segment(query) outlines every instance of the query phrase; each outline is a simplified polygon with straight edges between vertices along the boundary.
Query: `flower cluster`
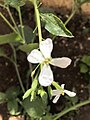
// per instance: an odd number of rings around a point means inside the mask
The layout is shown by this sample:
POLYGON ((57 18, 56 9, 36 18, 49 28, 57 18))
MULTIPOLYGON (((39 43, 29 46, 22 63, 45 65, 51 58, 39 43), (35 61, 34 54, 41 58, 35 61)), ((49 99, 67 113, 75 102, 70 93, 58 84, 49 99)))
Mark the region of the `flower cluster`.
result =
MULTIPOLYGON (((49 64, 53 65, 54 66, 60 67, 61 68, 65 68, 70 65, 71 61, 71 59, 67 57, 56 58, 52 58, 51 55, 51 53, 53 49, 53 43, 51 39, 49 38, 48 38, 45 40, 40 42, 39 49, 36 49, 32 50, 30 54, 28 55, 27 60, 32 63, 35 64, 39 63, 40 65, 41 63, 42 67, 40 74, 39 75, 38 81, 39 80, 40 85, 46 87, 51 85, 54 79, 53 73, 51 69, 49 64)), ((57 101, 61 94, 64 93, 68 94, 69 93, 65 90, 64 89, 64 85, 62 85, 63 87, 62 86, 63 90, 62 91, 58 90, 53 90, 53 94, 52 94, 53 96, 56 95, 55 99, 53 100, 55 104, 55 101, 57 101)), ((75 94, 72 95, 75 96, 75 94)))

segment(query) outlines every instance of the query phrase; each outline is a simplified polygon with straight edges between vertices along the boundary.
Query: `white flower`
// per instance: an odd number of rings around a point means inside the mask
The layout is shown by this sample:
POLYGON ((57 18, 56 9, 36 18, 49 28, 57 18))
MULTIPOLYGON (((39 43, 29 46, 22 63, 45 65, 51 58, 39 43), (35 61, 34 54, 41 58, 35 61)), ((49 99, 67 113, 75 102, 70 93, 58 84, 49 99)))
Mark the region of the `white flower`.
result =
POLYGON ((55 96, 54 100, 53 98, 53 103, 56 103, 62 94, 63 96, 65 92, 68 96, 73 97, 77 94, 74 92, 72 92, 68 90, 64 89, 65 84, 62 84, 61 86, 62 90, 52 90, 52 96, 55 96))
POLYGON ((41 85, 46 87, 47 86, 51 85, 51 84, 53 81, 53 74, 51 69, 49 65, 49 64, 62 68, 66 68, 69 64, 70 66, 71 60, 71 59, 67 57, 57 58, 51 58, 51 53, 53 48, 53 44, 51 39, 49 38, 45 39, 47 40, 41 42, 39 46, 39 49, 41 50, 36 49, 32 50, 30 54, 28 55, 27 60, 32 63, 38 63, 43 64, 43 66, 40 73, 39 78, 39 82, 41 85))

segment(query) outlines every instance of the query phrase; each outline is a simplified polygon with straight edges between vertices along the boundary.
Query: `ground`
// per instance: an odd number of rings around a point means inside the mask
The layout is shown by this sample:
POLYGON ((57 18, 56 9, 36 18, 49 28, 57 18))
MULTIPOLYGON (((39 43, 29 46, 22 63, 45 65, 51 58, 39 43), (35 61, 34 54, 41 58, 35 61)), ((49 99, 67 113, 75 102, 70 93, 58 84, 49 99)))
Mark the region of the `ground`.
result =
MULTIPOLYGON (((80 75, 80 67, 79 69, 80 58, 84 55, 90 55, 90 22, 89 17, 84 14, 78 14, 80 13, 76 14, 72 20, 68 23, 67 28, 73 33, 74 37, 72 39, 60 37, 56 37, 54 41, 54 49, 52 53, 52 56, 55 57, 59 57, 66 56, 72 59, 72 63, 71 64, 68 68, 64 69, 57 68, 53 67, 52 68, 54 72, 55 80, 61 84, 63 83, 66 84, 66 89, 73 90, 71 89, 75 88, 78 98, 78 102, 81 101, 86 100, 88 97, 88 88, 87 90, 88 80, 87 82, 81 73, 80 75)), ((0 91, 4 91, 9 88, 9 87, 19 85, 16 74, 14 67, 7 59, 0 57, 0 91)), ((90 120, 90 106, 88 105, 83 107, 72 115, 68 114, 58 120, 90 120)), ((22 78, 24 81, 24 75, 28 67, 28 62, 27 62, 25 53, 23 53, 19 51, 17 54, 18 64, 19 70, 22 78)), ((50 102, 51 106, 51 112, 54 113, 60 112, 63 106, 61 105, 64 104, 65 104, 66 100, 64 97, 61 97, 57 103, 58 104, 52 104, 52 102, 50 102)), ((1 18, 0 19, 0 29, 0 34, 3 34, 8 33, 11 31, 9 27, 5 24, 1 18)), ((4 120, 7 120, 9 115, 5 103, 4 105, 0 105, 0 113, 4 118, 4 120)), ((12 51, 9 45, 8 44, 0 46, 6 51, 6 52, 9 57, 12 55, 12 51)), ((65 21, 67 16, 65 12, 60 12, 61 10, 56 11, 56 13, 63 21, 65 21)), ((28 16, 28 13, 26 17, 24 17, 24 22, 29 25, 30 25, 29 21, 27 21, 27 17, 28 19, 30 18, 32 24, 32 19, 29 17, 30 13, 28 16)), ((45 38, 49 36, 47 32, 43 31, 43 36, 45 36, 45 38)), ((26 8, 26 13, 27 11, 31 12, 27 9, 26 8)))

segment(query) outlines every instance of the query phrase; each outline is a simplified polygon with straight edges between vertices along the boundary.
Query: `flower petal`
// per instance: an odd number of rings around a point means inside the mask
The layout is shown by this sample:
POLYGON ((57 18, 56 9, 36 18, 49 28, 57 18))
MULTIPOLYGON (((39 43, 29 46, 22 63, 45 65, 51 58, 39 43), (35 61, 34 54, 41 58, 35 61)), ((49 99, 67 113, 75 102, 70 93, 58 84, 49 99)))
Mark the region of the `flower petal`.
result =
POLYGON ((51 64, 58 67, 63 68, 65 68, 70 65, 71 61, 71 59, 67 57, 64 57, 60 58, 54 58, 52 59, 50 64, 51 64))
POLYGON ((62 92, 63 91, 57 90, 52 90, 52 96, 60 95, 62 92))
POLYGON ((40 63, 44 61, 44 58, 42 54, 39 50, 35 49, 34 50, 33 49, 29 55, 28 54, 27 60, 32 63, 40 63))
POLYGON ((65 92, 68 96, 73 97, 76 95, 76 94, 77 93, 66 90, 64 90, 64 94, 65 92))
POLYGON ((47 40, 41 42, 40 45, 40 50, 44 56, 46 58, 50 58, 51 57, 51 53, 53 48, 53 44, 51 39, 49 38, 45 39, 47 40))
POLYGON ((63 84, 62 83, 61 88, 64 89, 65 84, 63 84))
POLYGON ((53 81, 53 74, 51 69, 50 66, 45 64, 43 67, 39 76, 39 84, 40 82, 41 86, 46 86, 44 87, 49 86, 50 86, 53 81))
POLYGON ((57 102, 60 97, 60 95, 59 95, 55 96, 55 97, 52 102, 55 103, 57 102))

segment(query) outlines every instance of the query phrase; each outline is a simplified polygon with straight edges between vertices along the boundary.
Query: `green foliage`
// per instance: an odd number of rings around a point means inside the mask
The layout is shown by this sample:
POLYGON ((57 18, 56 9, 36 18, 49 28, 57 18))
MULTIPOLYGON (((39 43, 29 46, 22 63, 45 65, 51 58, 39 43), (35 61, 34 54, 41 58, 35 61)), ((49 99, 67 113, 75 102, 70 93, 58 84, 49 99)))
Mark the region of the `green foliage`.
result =
POLYGON ((9 33, 11 34, 1 35, 0 36, 0 45, 8 43, 19 42, 21 42, 21 40, 19 36, 15 33, 9 33))
POLYGON ((86 64, 86 65, 90 67, 90 56, 88 55, 84 55, 81 60, 82 62, 86 64))
POLYGON ((26 0, 4 0, 5 5, 10 5, 10 6, 15 8, 20 7, 26 4, 25 3, 26 0))
POLYGON ((48 96, 46 92, 42 89, 40 89, 39 88, 38 93, 41 97, 41 98, 45 104, 47 104, 47 100, 48 96))
MULTIPOLYGON (((35 39, 36 36, 36 31, 35 32, 33 32, 33 29, 31 27, 25 25, 23 27, 24 36, 25 38, 23 38, 25 40, 25 46, 26 44, 33 43, 35 39)), ((21 26, 18 27, 18 31, 17 32, 20 32, 18 33, 19 35, 18 36, 20 35, 21 40, 22 39, 22 29, 21 29, 21 26)), ((17 42, 19 42, 17 41, 17 42)), ((13 36, 12 36, 13 37, 13 36)), ((14 38, 13 38, 14 39, 14 38)))
POLYGON ((12 87, 8 89, 5 93, 1 92, 0 93, 0 104, 3 103, 7 102, 5 103, 7 103, 7 107, 10 114, 12 115, 16 115, 20 114, 19 110, 19 106, 18 103, 17 98, 20 93, 20 91, 19 87, 12 87))
POLYGON ((5 102, 6 102, 6 100, 7 98, 5 93, 1 92, 0 93, 0 104, 1 104, 5 102))
MULTIPOLYGON (((38 73, 40 72, 41 68, 40 66, 40 70, 36 69, 35 73, 33 76, 36 74, 36 78, 33 78, 33 82, 32 83, 31 88, 24 92, 27 87, 23 83, 20 77, 19 71, 17 65, 17 60, 15 50, 13 46, 12 48, 14 54, 13 57, 14 57, 14 61, 10 59, 12 63, 14 64, 18 79, 21 86, 22 90, 18 87, 12 87, 8 89, 5 93, 0 92, 0 103, 2 103, 7 102, 7 106, 8 110, 11 115, 17 115, 21 113, 20 109, 20 107, 22 111, 27 114, 32 118, 44 120, 52 120, 52 117, 49 113, 48 115, 49 110, 48 103, 48 93, 49 95, 50 100, 52 95, 52 90, 51 86, 48 87, 48 91, 38 84, 38 73), (22 100, 22 96, 23 94, 23 98, 22 100), (26 88, 23 87, 25 86, 26 88)), ((17 50, 19 49, 22 51, 27 53, 34 49, 37 49, 39 45, 39 43, 36 43, 34 42, 36 37, 37 37, 37 32, 36 28, 33 32, 33 29, 28 26, 24 26, 23 23, 22 15, 20 7, 21 7, 26 4, 24 3, 28 0, 4 0, 5 5, 7 5, 3 7, 6 7, 12 21, 13 25, 1 14, 1 16, 4 20, 11 28, 14 32, 9 34, 3 35, 0 36, 0 45, 8 43, 15 43, 17 44, 16 48, 17 50), (20 25, 19 25, 20 27, 17 26, 17 24, 14 19, 12 14, 9 10, 8 8, 9 6, 14 8, 16 9, 19 16, 20 25), (14 24, 14 28, 13 26, 14 24)), ((41 42, 40 39, 42 40, 41 25, 40 17, 40 15, 45 24, 45 29, 53 35, 58 36, 68 37, 72 38, 73 36, 71 32, 67 29, 65 25, 61 20, 60 18, 51 13, 41 13, 41 16, 38 9, 40 5, 40 0, 30 0, 34 6, 35 10, 36 26, 38 29, 39 42, 41 42)), ((57 89, 63 90, 62 89, 62 88, 55 82, 53 82, 52 85, 57 89)), ((6 55, 4 51, 1 48, 0 50, 0 56, 4 56, 6 55)), ((73 99, 70 104, 75 105, 73 104, 77 102, 77 99, 73 99)), ((9 59, 7 56, 8 60, 10 60, 9 59)), ((28 83, 28 81, 25 82, 28 83)), ((30 72, 32 72, 31 70, 30 72)))
POLYGON ((8 100, 11 100, 17 98, 17 97, 21 92, 20 93, 20 88, 18 87, 10 87, 6 92, 6 93, 8 100))
POLYGON ((33 100, 35 96, 35 92, 37 88, 38 84, 38 80, 35 78, 32 83, 32 84, 31 88, 27 90, 23 96, 23 100, 24 99, 30 96, 31 94, 31 102, 33 100))
POLYGON ((80 67, 80 72, 83 73, 86 79, 90 80, 90 56, 88 55, 84 55, 81 60, 80 67))
POLYGON ((45 23, 45 29, 51 33, 52 34, 56 36, 70 37, 71 39, 73 37, 72 33, 66 28, 64 24, 61 20, 61 19, 54 15, 55 14, 49 13, 45 13, 43 14, 42 12, 41 17, 42 19, 45 23))
POLYGON ((43 116, 46 112, 46 106, 42 100, 43 99, 41 99, 38 97, 32 101, 31 102, 29 97, 27 98, 23 101, 23 106, 28 115, 34 118, 39 118, 43 116))
POLYGON ((6 92, 7 100, 7 106, 8 110, 11 115, 17 115, 21 112, 19 112, 19 107, 17 99, 19 94, 20 96, 21 91, 20 93, 20 88, 18 87, 13 87, 9 88, 6 92))
MULTIPOLYGON (((23 31, 24 29, 25 42, 25 44, 17 46, 19 47, 17 48, 26 53, 30 52, 34 49, 38 48, 38 43, 33 43, 34 40, 36 36, 36 32, 33 33, 33 29, 28 26, 25 25, 23 31)), ((21 33, 21 29, 19 27, 20 35, 21 33)))
POLYGON ((43 116, 41 120, 53 120, 52 116, 49 114, 45 115, 47 116, 43 116))
POLYGON ((16 99, 12 99, 14 100, 9 100, 7 103, 7 107, 10 114, 13 115, 17 115, 21 112, 18 112, 18 103, 16 99))
POLYGON ((32 43, 28 44, 21 45, 17 48, 20 49, 22 51, 27 53, 32 51, 33 49, 37 49, 38 47, 38 43, 32 43))
POLYGON ((72 97, 71 98, 67 96, 65 96, 66 99, 65 108, 67 108, 78 103, 78 96, 72 97))
POLYGON ((88 68, 87 65, 86 65, 82 63, 80 65, 80 72, 83 73, 87 73, 88 72, 88 68))
POLYGON ((13 100, 17 98, 17 97, 20 93, 20 88, 18 87, 11 87, 7 90, 6 91, 5 93, 1 92, 0 93, 0 103, 7 102, 11 100, 13 100))
MULTIPOLYGON (((33 43, 35 39, 36 35, 36 30, 34 33, 33 30, 31 27, 24 25, 23 27, 25 39, 25 41, 28 45, 28 43, 33 43)), ((21 33, 21 27, 19 27, 20 35, 21 33)))

